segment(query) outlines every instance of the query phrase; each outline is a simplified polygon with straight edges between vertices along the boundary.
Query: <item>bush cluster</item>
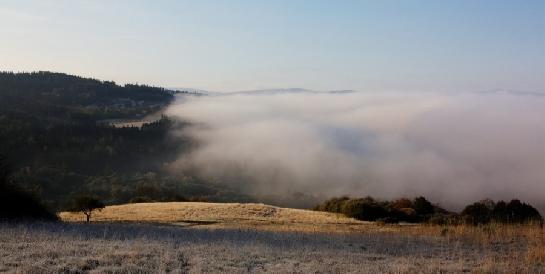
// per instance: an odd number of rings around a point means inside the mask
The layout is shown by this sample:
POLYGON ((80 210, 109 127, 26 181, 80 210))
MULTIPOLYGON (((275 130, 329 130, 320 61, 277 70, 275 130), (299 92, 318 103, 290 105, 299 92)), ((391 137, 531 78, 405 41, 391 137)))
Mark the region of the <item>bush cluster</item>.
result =
POLYGON ((538 222, 542 222, 542 218, 539 212, 535 208, 528 204, 515 199, 509 202, 501 201, 495 202, 491 200, 485 200, 471 204, 465 207, 461 214, 462 220, 466 223, 470 223, 475 225, 493 222, 498 223, 519 223, 538 222))
POLYGON ((447 214, 445 210, 433 204, 423 197, 419 197, 412 199, 403 198, 393 201, 380 201, 370 197, 352 199, 347 197, 342 197, 338 198, 333 198, 315 207, 315 210, 332 212, 337 213, 341 213, 345 215, 359 220, 370 221, 381 221, 386 223, 409 222, 420 222, 428 220, 435 214, 447 214))
POLYGON ((468 205, 459 214, 447 211, 439 206, 431 203, 425 197, 418 197, 413 199, 403 198, 392 201, 380 201, 371 197, 359 198, 339 197, 341 198, 333 198, 315 207, 315 210, 339 213, 359 220, 370 221, 379 221, 387 223, 408 222, 416 223, 423 222, 427 222, 433 224, 459 224, 463 223, 475 225, 484 224, 492 222, 499 223, 510 223, 515 224, 536 222, 543 224, 543 219, 539 212, 535 208, 528 204, 517 200, 512 200, 509 202, 500 201, 496 202, 488 199, 468 205))

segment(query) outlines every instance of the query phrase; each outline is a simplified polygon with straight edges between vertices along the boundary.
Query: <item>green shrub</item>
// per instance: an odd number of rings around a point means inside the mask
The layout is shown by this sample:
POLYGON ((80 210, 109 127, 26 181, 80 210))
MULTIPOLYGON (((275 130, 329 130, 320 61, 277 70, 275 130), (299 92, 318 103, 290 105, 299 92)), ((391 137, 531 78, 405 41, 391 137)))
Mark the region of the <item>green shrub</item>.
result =
POLYGON ((512 200, 508 203, 501 201, 495 203, 490 200, 482 200, 484 201, 474 203, 465 207, 461 214, 464 222, 476 225, 479 224, 485 224, 490 222, 505 223, 519 223, 538 222, 542 222, 542 217, 536 209, 530 205, 517 200, 512 200))
POLYGON ((343 205, 346 201, 350 200, 348 197, 344 196, 343 197, 335 198, 337 197, 332 198, 317 206, 314 209, 318 211, 324 211, 338 213, 342 213, 342 209, 343 205))
POLYGON ((391 217, 388 210, 383 206, 378 203, 374 200, 369 197, 368 198, 356 199, 345 201, 342 208, 342 212, 347 216, 360 220, 369 221, 375 221, 381 218, 391 217))
POLYGON ((421 196, 414 199, 412 208, 416 211, 418 215, 424 216, 431 215, 435 213, 435 209, 434 205, 425 198, 421 196))
POLYGON ((420 222, 429 218, 433 212, 447 212, 433 205, 423 197, 419 197, 413 200, 402 198, 392 202, 384 201, 378 201, 370 197, 351 199, 347 197, 341 197, 339 198, 333 198, 318 205, 314 208, 315 210, 342 213, 346 216, 361 220, 370 221, 374 221, 379 220, 383 223, 412 222, 420 222))
POLYGON ((475 225, 489 223, 491 219, 491 217, 490 219, 491 209, 483 203, 479 202, 477 202, 472 204, 465 207, 461 214, 463 218, 465 223, 467 223, 475 225))
POLYGON ((95 198, 90 196, 84 195, 79 197, 74 200, 73 205, 70 211, 75 212, 79 212, 83 213, 86 217, 86 221, 89 222, 92 214, 94 211, 103 209, 105 206, 102 202, 95 198))
POLYGON ((399 209, 410 208, 412 209, 414 205, 413 206, 413 201, 407 198, 401 198, 391 202, 391 206, 394 208, 399 209))

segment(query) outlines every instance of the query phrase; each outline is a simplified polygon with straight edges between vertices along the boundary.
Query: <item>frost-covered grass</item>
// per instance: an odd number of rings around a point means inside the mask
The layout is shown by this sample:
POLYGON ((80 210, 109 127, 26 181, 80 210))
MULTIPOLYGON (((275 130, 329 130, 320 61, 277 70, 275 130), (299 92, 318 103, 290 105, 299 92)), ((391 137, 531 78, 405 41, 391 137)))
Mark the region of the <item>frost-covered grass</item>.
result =
POLYGON ((166 272, 183 273, 259 273, 263 272, 282 273, 290 272, 305 273, 350 273, 461 272, 465 271, 484 272, 545 272, 544 262, 530 261, 526 258, 531 248, 524 242, 503 242, 499 245, 439 235, 416 235, 412 233, 375 232, 363 233, 325 233, 258 231, 260 230, 184 228, 177 226, 128 223, 37 223, 7 224, 0 224, 0 271, 23 273, 75 273, 86 272, 109 273, 162 273, 166 272))

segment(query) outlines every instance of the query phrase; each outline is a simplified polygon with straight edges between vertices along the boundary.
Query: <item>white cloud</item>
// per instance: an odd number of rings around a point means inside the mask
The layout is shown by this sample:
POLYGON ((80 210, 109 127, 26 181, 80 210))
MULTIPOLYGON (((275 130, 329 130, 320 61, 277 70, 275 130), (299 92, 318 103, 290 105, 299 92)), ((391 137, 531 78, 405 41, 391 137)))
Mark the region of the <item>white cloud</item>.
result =
POLYGON ((189 98, 187 102, 172 107, 168 113, 197 123, 189 132, 203 143, 193 153, 180 157, 178 169, 189 165, 198 167, 205 175, 229 178, 244 178, 243 182, 254 191, 269 193, 293 191, 319 195, 370 195, 385 198, 422 195, 453 208, 486 197, 504 199, 518 198, 541 204, 545 190, 545 97, 508 94, 474 94, 470 93, 448 94, 420 93, 355 93, 351 94, 306 94, 213 96, 189 98))

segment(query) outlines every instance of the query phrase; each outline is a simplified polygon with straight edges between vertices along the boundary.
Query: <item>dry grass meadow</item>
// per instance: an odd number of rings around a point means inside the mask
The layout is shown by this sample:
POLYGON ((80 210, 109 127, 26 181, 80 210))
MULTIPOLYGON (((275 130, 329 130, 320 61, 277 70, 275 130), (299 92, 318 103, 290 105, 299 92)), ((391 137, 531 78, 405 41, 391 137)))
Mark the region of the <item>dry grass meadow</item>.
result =
MULTIPOLYGON (((335 232, 367 231, 376 228, 372 223, 360 221, 332 213, 288 208, 283 208, 261 204, 186 202, 172 202, 168 203, 138 203, 113 206, 109 206, 99 212, 94 213, 92 220, 98 222, 132 222, 172 224, 180 226, 189 226, 197 228, 225 228, 254 229, 278 231, 323 232, 337 231, 335 232)), ((84 221, 84 215, 76 213, 62 212, 59 216, 66 221, 84 221)))
POLYGON ((388 225, 363 222, 329 213, 275 207, 259 204, 157 203, 110 206, 93 216, 94 223, 82 223, 83 216, 71 213, 60 213, 64 223, 0 224, 0 272, 17 273, 316 273, 545 273, 545 243, 543 230, 536 225, 514 226, 505 225, 469 226, 388 225))

